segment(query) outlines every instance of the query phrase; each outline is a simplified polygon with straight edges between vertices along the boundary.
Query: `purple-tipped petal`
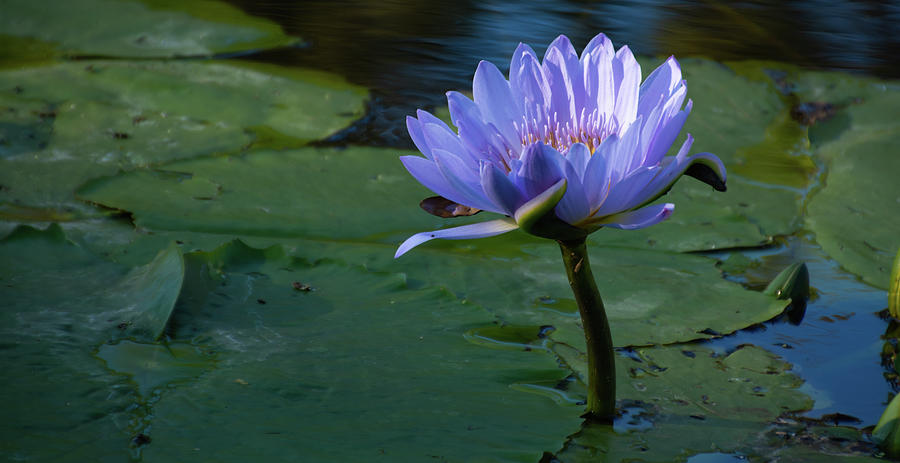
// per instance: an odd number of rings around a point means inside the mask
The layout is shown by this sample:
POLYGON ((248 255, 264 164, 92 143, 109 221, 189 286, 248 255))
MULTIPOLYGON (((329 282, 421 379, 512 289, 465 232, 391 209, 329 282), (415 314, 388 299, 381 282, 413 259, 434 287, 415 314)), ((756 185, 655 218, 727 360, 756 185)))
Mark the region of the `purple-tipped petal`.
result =
POLYGON ((492 123, 507 140, 511 146, 519 141, 513 122, 521 120, 522 116, 521 104, 513 98, 509 83, 492 63, 485 61, 481 61, 478 66, 473 81, 473 87, 474 101, 478 106, 486 122, 492 123))
MULTIPOLYGON (((586 197, 591 209, 594 210, 600 207, 605 201, 609 193, 610 181, 610 171, 606 156, 603 154, 606 150, 602 145, 590 159, 583 175, 583 184, 585 188, 586 197)), ((617 135, 613 135, 602 143, 605 145, 611 146, 618 142, 617 135)))
POLYGON ((480 171, 468 164, 452 153, 439 149, 433 150, 434 162, 449 184, 457 193, 457 197, 444 197, 460 204, 493 212, 501 212, 495 204, 485 196, 480 183, 480 171))
POLYGON ((627 124, 635 120, 637 116, 637 109, 641 76, 641 68, 627 45, 619 49, 612 61, 613 78, 616 86, 615 117, 620 125, 627 124))
POLYGON ((682 76, 679 63, 675 60, 674 56, 670 56, 667 60, 653 71, 644 81, 640 87, 639 94, 640 101, 638 108, 638 114, 648 114, 651 109, 660 99, 670 95, 680 81, 682 76))
MULTIPOLYGON (((543 66, 546 76, 548 69, 555 67, 560 70, 561 75, 565 82, 565 86, 568 90, 572 103, 570 115, 573 117, 577 116, 576 109, 584 106, 585 97, 582 68, 578 55, 570 41, 565 35, 560 35, 551 43, 546 52, 543 63, 543 66)), ((562 115, 560 115, 560 120, 569 120, 568 118, 562 119, 562 115)))
POLYGON ((521 184, 522 191, 529 197, 537 196, 564 177, 563 166, 565 161, 560 153, 548 145, 539 142, 529 146, 523 153, 521 159, 523 164, 518 174, 521 184))
POLYGON ((595 56, 604 55, 613 56, 615 52, 612 42, 602 33, 599 33, 591 39, 582 52, 581 60, 584 60, 587 54, 594 54, 595 56))
POLYGON ((446 95, 448 102, 448 107, 452 123, 459 128, 460 120, 465 120, 471 122, 483 123, 483 119, 479 108, 474 102, 464 95, 456 91, 448 91, 446 95))
POLYGON ((533 53, 526 53, 521 57, 519 66, 510 69, 510 86, 512 90, 522 104, 524 119, 520 119, 516 124, 528 125, 528 124, 541 126, 547 123, 551 92, 540 65, 533 53))
POLYGON ((588 164, 592 157, 589 149, 584 143, 574 143, 569 149, 565 156, 567 161, 571 164, 573 168, 578 174, 578 179, 582 180, 588 164))
POLYGON ((674 210, 674 204, 669 203, 648 206, 641 209, 608 216, 596 224, 603 226, 627 230, 631 230, 643 228, 659 223, 668 218, 674 210))
POLYGON ((560 125, 571 124, 575 113, 576 107, 572 85, 572 80, 566 67, 561 52, 555 48, 550 48, 546 53, 542 68, 550 90, 550 122, 554 125, 560 125))
POLYGON ((615 104, 615 90, 612 65, 612 60, 615 55, 611 42, 601 34, 594 38, 582 54, 583 82, 585 89, 585 110, 587 114, 597 111, 599 115, 605 118, 611 117, 615 104))
MULTIPOLYGON (((462 144, 457 134, 450 132, 444 125, 443 127, 433 123, 423 123, 422 128, 425 139, 433 153, 437 150, 442 150, 447 151, 463 159, 472 159, 472 157, 462 144)), ((477 163, 477 157, 472 160, 477 163)))
POLYGON ((692 108, 692 103, 689 101, 685 109, 679 112, 657 131, 648 148, 644 165, 650 165, 657 164, 665 155, 670 148, 681 131, 692 108))
POLYGON ((566 192, 555 208, 557 217, 570 224, 574 224, 590 215, 590 207, 587 200, 587 196, 581 180, 581 174, 571 162, 566 162, 565 171, 565 176, 567 181, 566 192))
POLYGON ((449 183, 445 178, 436 164, 431 160, 417 156, 401 156, 400 159, 404 166, 417 181, 435 193, 443 197, 464 205, 471 206, 465 203, 466 197, 462 195, 453 187, 449 183))
POLYGON ((426 141, 424 135, 420 121, 418 119, 411 116, 407 116, 406 120, 408 132, 418 150, 429 159, 432 159, 431 150, 426 141))
POLYGON ((519 228, 517 224, 511 219, 506 218, 498 220, 427 232, 418 233, 405 240, 400 246, 393 257, 398 258, 413 248, 423 243, 437 238, 446 239, 475 239, 493 236, 508 232, 519 228))
POLYGON ((631 164, 639 145, 642 119, 638 118, 635 122, 631 124, 618 140, 612 143, 608 147, 600 145, 607 150, 603 154, 606 156, 609 167, 611 183, 615 184, 625 177, 630 173, 631 164))
POLYGON ((601 207, 592 215, 595 217, 601 217, 626 211, 636 208, 640 204, 646 196, 647 185, 661 172, 660 168, 656 166, 648 167, 644 166, 632 172, 626 177, 620 181, 612 185, 608 197, 601 207))
POLYGON ((488 199, 489 199, 500 208, 502 213, 512 216, 516 210, 525 202, 525 199, 518 189, 500 169, 489 163, 483 163, 481 169, 481 179, 484 192, 488 199))

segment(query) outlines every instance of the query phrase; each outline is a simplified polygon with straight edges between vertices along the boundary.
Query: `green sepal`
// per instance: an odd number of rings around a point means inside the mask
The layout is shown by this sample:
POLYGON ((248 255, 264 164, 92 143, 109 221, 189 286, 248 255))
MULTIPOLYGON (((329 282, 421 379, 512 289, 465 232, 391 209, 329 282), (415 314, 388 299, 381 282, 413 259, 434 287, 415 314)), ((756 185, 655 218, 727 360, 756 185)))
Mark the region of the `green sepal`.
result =
POLYGON ((530 200, 524 204, 515 211, 514 218, 521 229, 526 232, 534 234, 533 231, 535 226, 542 217, 553 212, 554 207, 556 206, 565 194, 567 187, 567 180, 563 178, 543 192, 530 200))

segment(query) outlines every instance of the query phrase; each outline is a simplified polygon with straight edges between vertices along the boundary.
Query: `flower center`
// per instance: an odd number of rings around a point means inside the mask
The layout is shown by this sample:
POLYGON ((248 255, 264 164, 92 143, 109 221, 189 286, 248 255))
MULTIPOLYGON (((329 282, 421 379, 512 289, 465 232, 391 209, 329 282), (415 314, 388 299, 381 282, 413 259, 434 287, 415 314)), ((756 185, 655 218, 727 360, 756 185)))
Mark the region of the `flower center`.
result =
POLYGON ((596 110, 587 115, 583 110, 580 117, 560 122, 558 115, 554 113, 549 120, 543 122, 534 117, 530 118, 524 117, 521 124, 514 121, 514 126, 520 138, 523 148, 539 141, 551 146, 562 154, 566 154, 574 143, 584 143, 592 154, 607 137, 617 131, 617 125, 613 117, 605 117, 596 110))

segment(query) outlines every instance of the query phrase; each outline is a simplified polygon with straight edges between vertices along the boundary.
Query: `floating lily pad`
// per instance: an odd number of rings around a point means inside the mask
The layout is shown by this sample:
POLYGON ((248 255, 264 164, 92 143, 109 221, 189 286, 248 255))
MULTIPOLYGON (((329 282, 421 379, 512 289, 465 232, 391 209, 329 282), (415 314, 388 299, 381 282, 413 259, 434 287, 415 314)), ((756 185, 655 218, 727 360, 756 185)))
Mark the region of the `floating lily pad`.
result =
POLYGON ((127 1, 105 0, 75 0, 49 5, 25 0, 4 0, 4 14, 0 21, 0 28, 7 36, 33 38, 56 44, 59 54, 89 56, 157 58, 187 56, 208 56, 213 54, 255 50, 295 44, 299 39, 286 36, 278 25, 264 19, 250 16, 228 3, 212 0, 202 0, 183 3, 167 0, 127 1))
MULTIPOLYGON (((547 332, 550 339, 583 347, 584 339, 579 316, 564 271, 558 247, 553 241, 526 237, 518 231, 495 238, 473 241, 447 242, 421 248, 398 259, 393 259, 394 246, 385 245, 322 241, 298 241, 289 246, 290 252, 308 259, 326 255, 375 270, 405 273, 413 284, 445 287, 461 299, 486 308, 504 324, 553 327, 547 332)), ((736 283, 724 280, 712 259, 700 256, 653 251, 589 246, 593 271, 610 319, 614 343, 618 346, 664 344, 710 338, 768 320, 780 314, 790 302, 745 289, 736 283)))
POLYGON ((278 236, 308 236, 338 239, 365 238, 391 233, 398 238, 408 233, 441 227, 446 222, 419 209, 417 203, 429 193, 407 173, 398 158, 401 153, 395 150, 355 147, 342 150, 313 148, 285 151, 260 151, 241 156, 208 158, 172 163, 157 171, 143 170, 91 182, 78 191, 79 197, 105 206, 132 212, 139 226, 159 230, 188 230, 204 232, 278 236), (210 197, 197 197, 186 179, 218 185, 218 193, 210 197))
MULTIPOLYGON (((636 350, 631 358, 617 357, 618 401, 634 405, 642 419, 651 422, 652 426, 644 430, 616 431, 610 426, 588 425, 571 437, 556 457, 562 462, 569 463, 594 461, 615 462, 641 461, 646 462, 683 462, 693 454, 713 451, 728 452, 744 449, 782 413, 807 410, 812 406, 812 401, 797 389, 803 381, 789 372, 790 366, 772 354, 754 346, 746 346, 727 356, 721 357, 704 348, 695 345, 636 350)), ((573 358, 560 351, 567 362, 578 370, 584 370, 585 365, 579 357, 573 358)))
POLYGON ((577 427, 577 412, 538 395, 511 390, 509 385, 565 376, 549 353, 498 352, 466 342, 462 334, 471 327, 491 321, 491 315, 476 306, 463 304, 445 291, 434 288, 410 289, 402 275, 375 273, 327 260, 311 263, 287 256, 279 246, 258 250, 235 241, 214 251, 187 255, 189 277, 169 335, 209 346, 218 352, 216 368, 199 378, 165 391, 153 408, 153 443, 145 449, 145 459, 180 460, 194 454, 192 448, 201 448, 211 459, 242 462, 252 454, 269 461, 291 461, 298 458, 350 461, 386 456, 401 461, 428 459, 435 455, 453 461, 531 461, 558 445, 559 438, 577 427), (265 450, 245 439, 251 435, 274 440, 265 450), (308 291, 297 290, 293 281, 310 286, 308 291), (222 447, 223 439, 234 444, 222 447))
POLYGON ((54 225, 44 231, 22 226, 0 242, 0 331, 3 339, 0 366, 9 377, 0 387, 1 407, 15 418, 0 425, 0 432, 5 438, 0 454, 5 459, 29 458, 78 461, 123 460, 129 457, 128 441, 134 429, 135 416, 134 401, 121 379, 113 377, 91 353, 98 345, 116 337, 139 337, 151 340, 172 309, 181 284, 181 256, 176 249, 165 250, 149 265, 133 268, 104 261, 67 241, 61 229, 54 225))
MULTIPOLYGON (((900 227, 900 188, 894 175, 900 171, 900 152, 895 139, 900 127, 891 115, 900 101, 900 83, 869 82, 866 86, 858 83, 840 85, 834 84, 836 98, 848 98, 848 94, 857 96, 842 112, 849 119, 838 138, 825 140, 816 146, 817 152, 827 163, 827 171, 822 188, 814 193, 807 207, 806 225, 814 232, 823 249, 848 270, 862 277, 866 282, 881 288, 888 288, 892 260, 900 246, 900 236, 896 232, 900 227)), ((824 95, 830 94, 826 88, 824 95)))
POLYGON ((111 337, 136 337, 153 340, 161 334, 180 292, 184 270, 180 251, 173 244, 159 253, 148 265, 132 268, 105 261, 67 241, 59 226, 53 225, 43 232, 23 225, 0 242, 0 279, 3 283, 0 293, 5 303, 2 315, 9 325, 19 322, 38 325, 42 330, 54 327, 54 336, 76 336, 83 341, 103 342, 111 337))
POLYGON ((20 206, 49 207, 59 210, 79 210, 72 200, 72 191, 86 180, 132 168, 203 155, 240 151, 254 142, 253 130, 265 130, 267 138, 281 137, 283 143, 300 144, 335 132, 362 113, 363 90, 316 71, 288 71, 276 66, 194 62, 143 62, 83 61, 0 73, 0 201, 20 206))

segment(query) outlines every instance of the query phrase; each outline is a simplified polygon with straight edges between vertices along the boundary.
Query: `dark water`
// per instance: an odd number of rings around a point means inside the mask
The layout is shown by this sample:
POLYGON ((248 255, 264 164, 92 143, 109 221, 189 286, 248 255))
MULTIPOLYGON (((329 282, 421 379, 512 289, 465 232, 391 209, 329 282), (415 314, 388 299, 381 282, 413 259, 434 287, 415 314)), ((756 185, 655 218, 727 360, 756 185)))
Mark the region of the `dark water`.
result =
POLYGON ((532 45, 539 54, 559 34, 567 35, 579 51, 597 32, 605 32, 617 46, 628 44, 635 53, 654 56, 704 56, 719 60, 761 59, 787 62, 810 68, 839 69, 886 77, 900 77, 900 34, 896 33, 900 17, 900 1, 833 1, 827 0, 739 2, 691 0, 674 2, 656 0, 600 1, 579 0, 522 2, 507 0, 457 1, 437 0, 351 1, 229 0, 246 11, 278 22, 288 33, 305 38, 306 44, 303 48, 272 51, 251 58, 329 70, 373 90, 375 110, 343 136, 353 142, 402 147, 410 146, 401 120, 416 109, 445 104, 443 95, 446 90, 471 88, 471 79, 479 59, 488 59, 504 69, 519 41, 532 45))

